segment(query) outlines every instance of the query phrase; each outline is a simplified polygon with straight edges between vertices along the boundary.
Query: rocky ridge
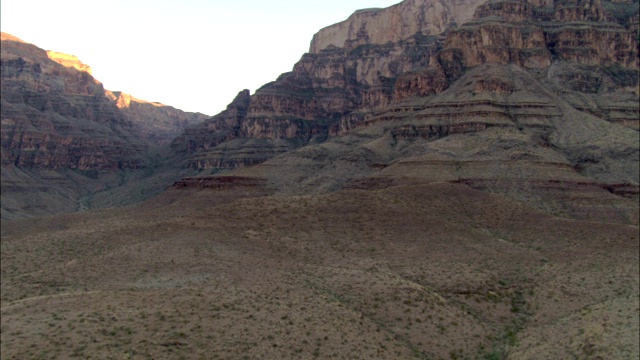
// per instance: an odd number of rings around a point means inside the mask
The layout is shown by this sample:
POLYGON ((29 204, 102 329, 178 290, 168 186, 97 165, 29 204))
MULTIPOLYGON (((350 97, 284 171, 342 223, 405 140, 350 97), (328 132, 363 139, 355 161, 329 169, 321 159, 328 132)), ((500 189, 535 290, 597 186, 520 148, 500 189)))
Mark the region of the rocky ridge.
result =
MULTIPOLYGON (((232 117, 222 113, 200 126, 188 130, 171 145, 177 152, 191 154, 190 167, 217 170, 253 164, 308 143, 317 143, 373 121, 385 121, 400 113, 407 117, 430 118, 429 126, 437 126, 429 132, 440 134, 481 130, 499 123, 504 126, 550 128, 549 118, 562 116, 563 111, 548 98, 561 98, 575 110, 633 129, 638 129, 638 51, 633 13, 612 12, 612 3, 599 1, 508 1, 437 4, 426 1, 411 0, 385 9, 370 9, 356 12, 345 21, 323 29, 314 36, 309 52, 287 73, 256 91, 253 95, 244 94, 243 111, 234 113, 232 117), (456 84, 464 74, 483 64, 505 65, 500 74, 475 80, 472 87, 466 86, 463 92, 476 95, 473 99, 439 102, 447 97, 437 96, 456 84), (521 85, 515 86, 509 77, 514 66, 528 73, 529 79, 554 93, 541 96, 521 85), (469 117, 479 114, 469 126, 469 117)), ((400 128, 392 132, 399 134, 405 130, 400 128)))
POLYGON ((92 75, 91 67, 83 63, 79 60, 77 56, 58 52, 50 50, 46 52, 48 58, 61 65, 68 67, 74 68, 79 71, 88 73, 88 74, 92 75))
POLYGON ((142 101, 125 94, 106 91, 101 83, 92 77, 90 68, 75 56, 44 50, 8 34, 2 33, 1 64, 1 103, 2 191, 3 218, 8 217, 64 212, 87 208, 86 204, 79 204, 84 197, 107 188, 117 187, 125 183, 124 174, 129 172, 152 173, 156 167, 157 160, 153 154, 158 146, 167 143, 187 126, 204 120, 207 116, 200 114, 186 113, 171 107, 142 101))
POLYGON ((419 0, 403 1, 386 9, 365 9, 357 11, 345 21, 323 28, 312 38, 309 53, 319 53, 330 46, 352 50, 361 45, 384 45, 390 42, 394 43, 402 41, 419 33, 426 36, 442 34, 448 29, 464 23, 471 19, 475 9, 484 1, 474 0, 465 0, 441 2, 435 2, 419 0))

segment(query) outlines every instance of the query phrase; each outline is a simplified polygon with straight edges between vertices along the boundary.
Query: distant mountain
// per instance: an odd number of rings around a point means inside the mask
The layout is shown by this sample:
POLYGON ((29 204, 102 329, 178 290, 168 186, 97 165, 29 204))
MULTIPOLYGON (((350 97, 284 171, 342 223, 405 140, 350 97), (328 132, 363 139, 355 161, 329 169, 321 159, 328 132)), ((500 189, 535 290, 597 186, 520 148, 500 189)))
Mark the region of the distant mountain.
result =
POLYGON ((77 209, 79 199, 100 189, 115 186, 113 175, 119 172, 148 169, 151 164, 150 150, 158 145, 167 143, 188 125, 193 125, 206 119, 207 115, 184 112, 161 104, 144 102, 125 94, 106 91, 101 83, 92 77, 90 68, 74 56, 40 49, 11 35, 2 33, 1 61, 2 143, 2 202, 3 216, 55 213, 77 209), (73 170, 74 175, 60 175, 73 170), (95 181, 99 174, 105 180, 95 181))

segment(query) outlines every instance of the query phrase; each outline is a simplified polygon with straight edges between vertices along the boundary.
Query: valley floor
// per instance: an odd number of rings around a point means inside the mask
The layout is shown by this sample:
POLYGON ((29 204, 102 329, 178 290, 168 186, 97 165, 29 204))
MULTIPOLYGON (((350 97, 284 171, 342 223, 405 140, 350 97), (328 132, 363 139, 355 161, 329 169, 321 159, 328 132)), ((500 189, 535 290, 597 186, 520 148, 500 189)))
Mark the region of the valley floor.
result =
POLYGON ((1 349, 2 359, 68 358, 97 359, 212 359, 447 359, 636 358, 639 354, 639 242, 637 226, 557 217, 461 184, 437 183, 426 185, 397 186, 378 190, 345 190, 313 196, 269 196, 255 189, 175 189, 144 203, 130 207, 6 222, 2 225, 1 349))

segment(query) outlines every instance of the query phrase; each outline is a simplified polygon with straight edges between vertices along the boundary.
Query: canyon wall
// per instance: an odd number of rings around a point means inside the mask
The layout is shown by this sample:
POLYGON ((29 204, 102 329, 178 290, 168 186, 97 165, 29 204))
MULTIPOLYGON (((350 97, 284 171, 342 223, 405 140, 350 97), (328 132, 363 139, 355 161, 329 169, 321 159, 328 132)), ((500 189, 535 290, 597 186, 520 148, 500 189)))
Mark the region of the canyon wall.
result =
MULTIPOLYGON (((0 117, 1 123, 2 219, 36 215, 42 215, 86 209, 93 205, 89 199, 97 192, 119 187, 137 177, 148 177, 156 171, 158 161, 155 148, 168 143, 186 127, 205 120, 208 116, 202 114, 186 113, 166 105, 144 102, 124 93, 107 91, 91 74, 91 68, 75 56, 41 49, 14 36, 2 33, 0 65, 1 69, 0 117)), ((165 186, 159 183, 152 189, 144 189, 130 196, 122 197, 124 202, 141 198, 141 194, 152 194, 165 186)), ((174 178, 167 175, 169 184, 174 178)))
MULTIPOLYGON (((242 112, 229 113, 230 109, 200 125, 187 130, 171 144, 177 152, 191 154, 190 167, 216 169, 256 163, 285 151, 349 131, 356 126, 394 117, 388 115, 390 111, 414 111, 453 106, 448 100, 438 106, 439 98, 434 96, 448 89, 469 70, 485 64, 514 65, 528 71, 577 109, 623 126, 638 129, 638 71, 637 16, 623 9, 637 3, 622 4, 595 0, 531 1, 463 1, 437 2, 422 0, 408 0, 385 9, 367 9, 356 12, 346 20, 323 29, 314 36, 308 53, 304 55, 291 71, 259 89, 252 96, 244 92, 242 112)), ((526 88, 516 92, 507 72, 475 83, 479 93, 519 93, 518 103, 526 103, 526 88)), ((548 123, 543 114, 540 120, 521 121, 519 125, 548 123)), ((489 95, 485 103, 495 107, 504 106, 489 95)), ((510 124, 516 126, 516 117, 510 116, 510 124)), ((440 123, 449 119, 436 114, 440 123)), ((448 113, 457 112, 453 107, 448 113)))
POLYGON ((344 21, 322 29, 312 38, 309 53, 317 53, 331 46, 342 48, 349 50, 362 45, 382 45, 401 41, 418 33, 425 35, 438 35, 444 33, 447 29, 466 22, 471 19, 475 9, 484 0, 429 1, 419 0, 407 0, 393 6, 383 9, 365 9, 357 11, 344 21))
POLYGON ((125 119, 113 102, 104 97, 104 87, 87 72, 89 68, 73 57, 45 51, 26 43, 7 38, 3 34, 1 63, 2 73, 2 164, 24 167, 43 167, 51 169, 72 168, 81 170, 131 168, 143 167, 147 144, 137 139, 133 132, 133 124, 125 119))

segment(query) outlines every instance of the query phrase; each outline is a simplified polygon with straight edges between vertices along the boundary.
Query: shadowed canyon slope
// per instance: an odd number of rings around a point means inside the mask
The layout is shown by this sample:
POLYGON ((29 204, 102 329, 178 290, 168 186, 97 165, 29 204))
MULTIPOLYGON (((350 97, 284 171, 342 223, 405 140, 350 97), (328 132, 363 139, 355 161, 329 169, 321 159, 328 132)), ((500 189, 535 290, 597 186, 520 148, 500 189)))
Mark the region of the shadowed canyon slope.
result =
POLYGON ((2 218, 20 217, 27 215, 40 215, 72 211, 89 204, 78 204, 83 198, 105 188, 118 186, 127 172, 141 172, 154 166, 153 154, 158 146, 169 143, 184 127, 203 121, 207 116, 200 114, 186 113, 168 106, 142 101, 123 93, 106 91, 100 83, 91 76, 91 69, 74 56, 40 49, 3 32, 2 37, 2 208, 2 218))
MULTIPOLYGON (((152 160, 145 177, 130 176, 131 192, 102 191, 91 198, 103 204, 154 184, 174 183, 166 191, 137 205, 3 222, 1 244, 2 358, 79 358, 362 359, 628 359, 640 357, 640 281, 638 83, 638 1, 447 1, 407 0, 389 8, 360 10, 345 21, 318 31, 309 50, 291 70, 255 92, 240 91, 224 112, 186 129, 152 160)), ((107 102, 137 134, 149 134, 126 119, 144 107, 162 108, 116 93, 107 93, 107 102)), ((113 133, 125 125, 109 125, 113 133)))

